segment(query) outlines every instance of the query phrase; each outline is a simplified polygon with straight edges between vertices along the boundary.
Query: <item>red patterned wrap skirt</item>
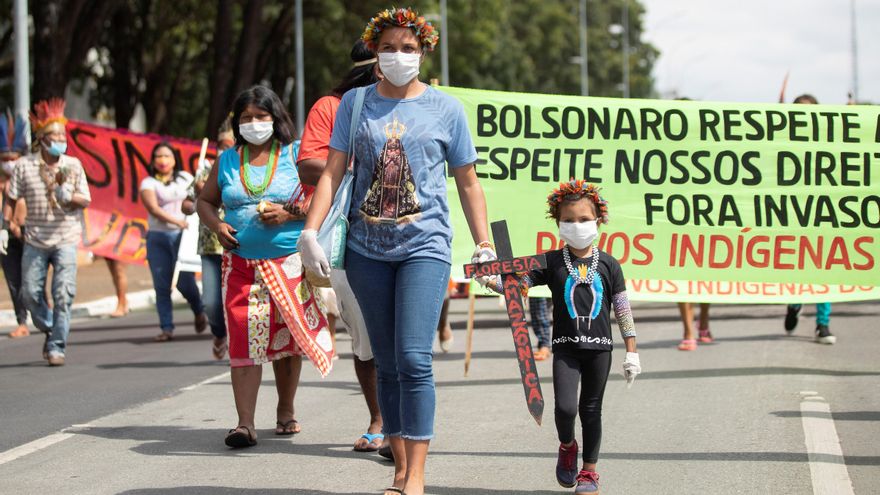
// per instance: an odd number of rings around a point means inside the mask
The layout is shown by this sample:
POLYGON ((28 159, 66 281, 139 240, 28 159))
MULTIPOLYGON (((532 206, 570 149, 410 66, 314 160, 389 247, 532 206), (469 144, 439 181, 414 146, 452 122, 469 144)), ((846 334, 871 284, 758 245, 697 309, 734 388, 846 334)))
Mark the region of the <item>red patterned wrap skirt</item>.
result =
POLYGON ((223 255, 222 268, 222 286, 229 347, 230 365, 234 367, 253 366, 296 355, 306 355, 324 377, 331 371, 333 353, 325 307, 319 292, 305 278, 299 253, 275 259, 247 259, 228 252, 223 255))

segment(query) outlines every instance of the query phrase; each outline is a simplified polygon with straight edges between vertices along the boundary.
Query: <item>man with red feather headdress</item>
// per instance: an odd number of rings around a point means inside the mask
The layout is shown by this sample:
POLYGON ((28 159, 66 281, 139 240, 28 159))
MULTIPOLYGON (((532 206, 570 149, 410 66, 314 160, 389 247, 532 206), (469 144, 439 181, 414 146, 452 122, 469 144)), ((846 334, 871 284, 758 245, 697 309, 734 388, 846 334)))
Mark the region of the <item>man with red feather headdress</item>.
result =
POLYGON ((66 155, 67 141, 65 127, 67 120, 64 116, 64 101, 60 99, 37 102, 31 117, 34 139, 35 153, 19 159, 15 167, 9 194, 17 211, 27 211, 23 229, 24 247, 22 258, 22 292, 25 305, 36 327, 46 335, 43 356, 51 366, 62 366, 65 362, 66 345, 70 326, 70 312, 76 290, 77 246, 82 233, 81 212, 90 202, 90 195, 84 170, 79 159, 66 155), (48 268, 51 264, 53 268, 52 289, 53 306, 51 310, 45 298, 48 268))

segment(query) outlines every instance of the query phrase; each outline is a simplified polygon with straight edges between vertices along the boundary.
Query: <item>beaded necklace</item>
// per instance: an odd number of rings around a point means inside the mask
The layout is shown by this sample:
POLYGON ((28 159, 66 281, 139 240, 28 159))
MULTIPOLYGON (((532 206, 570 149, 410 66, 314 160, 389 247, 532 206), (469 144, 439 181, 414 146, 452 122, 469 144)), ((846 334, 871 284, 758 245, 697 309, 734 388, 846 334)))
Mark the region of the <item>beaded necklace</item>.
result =
POLYGON ((594 278, 597 272, 600 251, 597 245, 593 245, 591 258, 592 256, 591 264, 588 270, 583 270, 583 265, 579 266, 578 269, 574 268, 572 264, 570 251, 568 246, 564 246, 563 253, 564 262, 571 278, 575 280, 576 284, 582 284, 591 285, 594 278))
POLYGON ((61 165, 52 170, 47 162, 41 158, 39 168, 40 176, 46 188, 46 197, 51 209, 57 208, 58 204, 54 194, 54 189, 57 182, 55 177, 61 165))
POLYGON ((164 185, 167 186, 172 182, 175 177, 173 171, 170 173, 166 179, 162 174, 156 173, 153 177, 164 185))
POLYGON ((241 154, 240 163, 240 178, 245 191, 251 196, 262 196, 270 185, 276 171, 280 152, 276 153, 276 142, 273 140, 270 150, 269 158, 267 164, 271 168, 264 173, 262 184, 258 185, 253 184, 249 172, 252 166, 249 162, 249 151, 247 145, 244 146, 244 150, 241 154))

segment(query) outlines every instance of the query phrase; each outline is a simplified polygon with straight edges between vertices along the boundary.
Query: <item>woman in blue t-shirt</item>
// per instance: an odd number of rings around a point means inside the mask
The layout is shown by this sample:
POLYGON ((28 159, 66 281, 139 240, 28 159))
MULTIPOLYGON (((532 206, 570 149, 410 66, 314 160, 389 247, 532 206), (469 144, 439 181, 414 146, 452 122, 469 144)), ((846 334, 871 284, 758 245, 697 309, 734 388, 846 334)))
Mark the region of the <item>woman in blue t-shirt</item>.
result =
MULTIPOLYGON (((431 25, 409 8, 383 11, 371 20, 362 39, 377 53, 384 80, 367 88, 354 142, 354 181, 345 259, 349 282, 361 306, 375 357, 384 435, 390 440, 396 466, 393 484, 385 493, 424 493, 424 466, 429 443, 434 433, 435 392, 432 368, 432 344, 450 273, 452 233, 447 202, 446 167, 451 169, 476 248, 475 260, 495 259, 494 247, 488 241, 485 198, 473 167, 477 157, 462 106, 455 99, 419 81, 419 65, 438 38, 431 25)), ((316 232, 325 218, 345 171, 355 91, 344 94, 336 118, 326 167, 319 182, 299 244, 305 268, 324 276, 330 274, 327 259, 316 239, 316 232)))
POLYGON ((307 355, 323 375, 329 372, 332 348, 322 305, 312 288, 302 276, 302 268, 296 246, 303 224, 304 214, 288 203, 299 184, 292 143, 294 131, 293 125, 278 96, 268 88, 256 85, 240 94, 234 103, 231 123, 236 145, 222 154, 211 171, 200 195, 197 207, 202 222, 216 234, 225 251, 222 263, 222 280, 233 390, 239 421, 226 437, 225 443, 233 448, 253 446, 256 442, 254 416, 262 364, 272 362, 278 396, 276 435, 291 435, 300 431, 294 416, 293 401, 300 374, 303 353, 307 355), (221 205, 226 213, 222 220, 217 213, 221 205))

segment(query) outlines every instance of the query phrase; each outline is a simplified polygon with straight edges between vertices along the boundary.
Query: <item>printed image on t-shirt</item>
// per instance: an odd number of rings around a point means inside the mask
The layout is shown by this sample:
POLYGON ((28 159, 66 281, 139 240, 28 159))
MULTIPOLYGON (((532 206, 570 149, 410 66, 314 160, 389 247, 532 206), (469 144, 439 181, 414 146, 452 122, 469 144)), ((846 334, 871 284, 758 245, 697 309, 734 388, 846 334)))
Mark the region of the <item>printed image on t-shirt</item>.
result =
POLYGON ((602 308, 603 296, 604 290, 601 277, 597 273, 590 284, 580 281, 587 277, 589 269, 587 265, 582 264, 577 266, 578 278, 571 274, 567 277, 565 287, 564 296, 567 309, 572 320, 574 320, 578 329, 580 329, 581 324, 585 322, 587 331, 591 328, 593 320, 597 318, 602 308), (579 285, 584 285, 589 287, 591 298, 591 302, 590 307, 584 308, 578 308, 578 298, 575 298, 575 291, 579 285))
POLYGON ((453 97, 427 85, 420 95, 410 98, 398 99, 383 97, 375 85, 347 92, 339 103, 329 148, 352 155, 354 176, 351 190, 350 227, 347 238, 347 248, 374 260, 399 261, 415 256, 435 258, 449 263, 451 257, 452 229, 448 204, 447 181, 454 170, 475 163, 478 158, 467 124, 467 119, 461 103, 453 97), (353 123, 355 97, 359 90, 364 92, 363 105, 357 121, 353 123))
POLYGON ((361 206, 360 211, 366 221, 372 223, 383 223, 394 224, 409 223, 417 220, 421 212, 421 206, 416 195, 416 190, 410 163, 401 139, 406 131, 406 126, 395 117, 392 121, 384 126, 386 140, 372 174, 371 185, 361 206))
POLYGON ((589 285, 585 281, 592 263, 592 257, 582 258, 571 257, 571 265, 577 275, 570 273, 561 249, 545 253, 547 264, 545 268, 530 271, 525 277, 528 286, 548 285, 551 291, 553 304, 553 324, 552 345, 553 351, 580 349, 610 350, 614 347, 610 327, 613 296, 626 290, 625 280, 622 269, 616 259, 604 252, 599 251, 599 258, 594 278, 589 285))

